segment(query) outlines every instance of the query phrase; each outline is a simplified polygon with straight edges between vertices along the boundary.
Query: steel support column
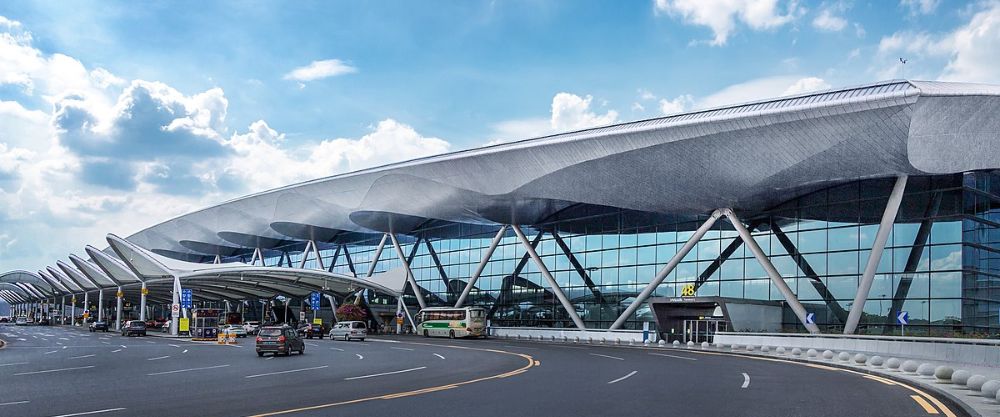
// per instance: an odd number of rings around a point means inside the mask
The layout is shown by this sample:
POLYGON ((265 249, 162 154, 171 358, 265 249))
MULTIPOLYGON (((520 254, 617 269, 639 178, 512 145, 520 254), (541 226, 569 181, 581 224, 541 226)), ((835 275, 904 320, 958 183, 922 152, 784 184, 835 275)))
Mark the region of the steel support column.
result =
POLYGON ((337 261, 341 252, 343 245, 337 245, 333 256, 327 269, 327 272, 331 272, 332 273, 335 267, 337 261))
POLYGON ((711 228, 722 214, 722 210, 715 210, 709 217, 694 233, 688 240, 640 293, 611 326, 609 330, 619 329, 635 312, 641 304, 646 301, 663 281, 676 267, 680 262, 711 228))
MULTIPOLYGON (((84 311, 87 312, 87 315, 89 319, 89 294, 90 293, 85 290, 84 291, 84 311)), ((81 324, 81 326, 86 326, 86 319, 84 319, 81 324)))
POLYGON ((846 323, 847 313, 819 277, 818 273, 812 268, 805 256, 800 253, 797 248, 791 240, 780 228, 775 222, 771 222, 770 225, 772 232, 779 242, 796 263, 799 268, 810 280, 811 284, 823 300, 832 313, 840 323, 846 323))
POLYGON ((552 229, 550 232, 556 242, 578 274, 595 297, 596 302, 600 304, 604 304, 604 297, 600 290, 572 252, 569 247, 559 235, 556 230, 552 229))
POLYGON ((507 225, 503 225, 496 234, 486 252, 483 256, 475 272, 467 283, 455 305, 456 308, 463 305, 471 290, 475 285, 495 250, 501 241, 507 229, 507 225))
POLYGON ((98 292, 98 315, 97 320, 99 321, 103 321, 104 319, 104 314, 103 293, 103 289, 99 287, 98 292))
POLYGON ((772 283, 781 293, 792 310, 810 333, 819 333, 819 329, 815 324, 809 323, 806 317, 808 313, 802 305, 760 247, 754 239, 749 231, 730 209, 724 209, 723 212, 728 218, 743 240, 745 245, 749 248, 768 275, 772 283))
POLYGON ((421 309, 426 308, 426 303, 420 288, 415 280, 405 255, 394 233, 389 233, 388 235, 406 272, 408 281, 417 299, 419 305, 421 309))
POLYGON ((511 226, 520 241, 529 255, 534 261, 539 270, 543 276, 548 282, 552 291, 557 297, 568 314, 578 328, 582 330, 587 329, 573 306, 549 271, 542 260, 538 255, 531 243, 523 233, 519 226, 515 224, 511 226))
POLYGON ((873 246, 856 294, 850 309, 843 333, 848 334, 854 334, 860 321, 879 263, 903 197, 908 177, 904 175, 897 178, 882 216, 873 246))
MULTIPOLYGON (((390 234, 385 233, 377 247, 372 259, 370 265, 369 269, 365 277, 371 277, 374 273, 376 267, 385 245, 390 234)), ((403 259, 402 253, 399 258, 403 259)))

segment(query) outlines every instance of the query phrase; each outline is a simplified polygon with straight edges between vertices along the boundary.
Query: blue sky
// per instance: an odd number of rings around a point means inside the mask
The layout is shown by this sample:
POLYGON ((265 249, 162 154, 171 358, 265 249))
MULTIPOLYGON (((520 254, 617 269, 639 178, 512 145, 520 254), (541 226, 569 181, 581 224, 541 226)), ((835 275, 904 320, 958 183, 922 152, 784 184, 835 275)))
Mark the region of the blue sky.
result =
POLYGON ((106 232, 126 235, 168 218, 236 196, 299 181, 440 152, 753 99, 900 77, 1000 83, 1000 3, 921 0, 845 1, 729 0, 655 0, 622 2, 487 1, 415 2, 0 2, 0 270, 41 268, 90 243, 100 245, 106 232), (909 59, 903 70, 898 58, 909 59))

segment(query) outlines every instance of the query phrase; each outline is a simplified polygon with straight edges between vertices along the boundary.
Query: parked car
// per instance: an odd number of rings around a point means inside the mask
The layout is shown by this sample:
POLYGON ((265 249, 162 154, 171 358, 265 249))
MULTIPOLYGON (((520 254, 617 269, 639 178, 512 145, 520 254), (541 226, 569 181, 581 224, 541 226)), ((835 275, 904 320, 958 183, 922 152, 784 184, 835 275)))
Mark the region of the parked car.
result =
POLYGON ((89 327, 89 331, 92 332, 100 331, 107 332, 109 331, 108 323, 105 321, 95 321, 90 323, 89 327))
POLYGON ((246 337, 247 333, 243 326, 239 324, 226 324, 228 325, 223 325, 219 327, 219 333, 227 332, 234 333, 238 337, 246 337))
POLYGON ((127 337, 132 335, 141 336, 146 336, 146 325, 143 321, 137 320, 130 320, 125 322, 121 329, 121 335, 127 337))
POLYGON ((51 325, 50 324, 50 322, 48 318, 42 318, 38 321, 38 325, 45 326, 51 325))
POLYGON ((267 353, 288 355, 293 351, 297 351, 300 355, 304 353, 305 344, 303 340, 295 329, 289 326, 262 327, 256 339, 256 351, 259 357, 267 353))
POLYGON ((243 324, 244 330, 250 335, 256 335, 260 328, 260 322, 256 321, 248 321, 243 324))
POLYGON ((346 341, 349 341, 355 339, 363 341, 367 335, 367 327, 365 323, 360 321, 343 321, 337 323, 329 332, 330 339, 341 338, 346 341))
POLYGON ((27 318, 25 317, 17 317, 15 324, 17 326, 26 326, 27 324, 27 318))

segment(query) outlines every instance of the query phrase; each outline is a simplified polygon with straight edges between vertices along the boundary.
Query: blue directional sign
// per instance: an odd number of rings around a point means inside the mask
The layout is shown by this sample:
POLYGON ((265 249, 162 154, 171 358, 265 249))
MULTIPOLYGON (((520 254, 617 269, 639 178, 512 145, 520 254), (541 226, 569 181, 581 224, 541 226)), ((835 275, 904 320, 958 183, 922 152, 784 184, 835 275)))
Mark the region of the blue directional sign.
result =
POLYGON ((182 289, 181 295, 180 302, 182 308, 189 308, 187 309, 193 308, 193 298, 192 289, 182 289))
POLYGON ((900 311, 896 317, 898 324, 902 325, 906 325, 908 324, 909 316, 907 311, 900 311))
POLYGON ((320 300, 321 294, 318 292, 312 292, 310 295, 310 305, 313 310, 319 310, 320 308, 320 300))
POLYGON ((806 317, 806 324, 815 324, 815 313, 808 313, 806 317))

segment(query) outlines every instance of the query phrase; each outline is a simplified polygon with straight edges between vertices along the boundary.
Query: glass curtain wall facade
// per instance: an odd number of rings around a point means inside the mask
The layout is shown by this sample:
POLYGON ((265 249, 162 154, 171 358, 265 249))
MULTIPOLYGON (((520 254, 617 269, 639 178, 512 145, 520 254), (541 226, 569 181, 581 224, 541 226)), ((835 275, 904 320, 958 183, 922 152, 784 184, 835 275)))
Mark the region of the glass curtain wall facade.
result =
MULTIPOLYGON (((909 178, 902 204, 881 258, 858 333, 899 334, 894 316, 902 310, 911 318, 905 334, 956 335, 997 334, 1000 329, 1000 173, 972 172, 964 174, 909 178)), ((824 331, 839 332, 853 299, 895 179, 858 180, 813 192, 751 216, 740 213, 758 244, 824 331)), ((704 216, 685 218, 581 205, 565 209, 544 222, 522 228, 588 328, 607 328, 705 220, 704 216)), ((484 306, 493 326, 534 326, 573 327, 573 323, 512 231, 507 231, 465 304, 484 306)), ((656 290, 653 296, 680 297, 683 286, 694 284, 697 296, 717 296, 741 299, 784 301, 759 264, 726 220, 719 220, 656 290)), ((498 229, 493 226, 452 224, 422 229, 413 236, 400 236, 401 244, 429 306, 454 305, 498 229)), ((363 276, 369 269, 380 235, 346 245, 354 273, 343 250, 331 245, 321 251, 326 268, 338 273, 363 276)), ((388 242, 374 271, 381 272, 402 266, 393 247, 388 242)), ((623 328, 640 329, 645 321, 656 325, 648 308, 640 308, 623 328)), ((805 331, 792 312, 785 307, 784 326, 787 331, 805 331)), ((368 293, 369 301, 390 304, 396 301, 368 293)), ((415 312, 417 304, 412 292, 403 299, 415 312)), ((290 253, 292 264, 298 267, 302 253, 290 253)), ((305 267, 319 267, 311 258, 305 267)))

